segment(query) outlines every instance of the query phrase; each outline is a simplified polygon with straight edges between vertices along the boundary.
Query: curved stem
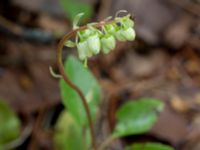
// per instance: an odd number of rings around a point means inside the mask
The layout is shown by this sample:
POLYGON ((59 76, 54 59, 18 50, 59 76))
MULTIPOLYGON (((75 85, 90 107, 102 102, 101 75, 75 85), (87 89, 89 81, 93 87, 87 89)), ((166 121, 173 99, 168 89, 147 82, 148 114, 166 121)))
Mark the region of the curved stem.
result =
MULTIPOLYGON (((73 30, 64 36, 61 40, 58 45, 56 55, 57 53, 57 62, 59 69, 60 73, 62 76, 65 82, 72 88, 77 92, 81 99, 88 119, 90 130, 90 132, 92 140, 92 146, 94 150, 98 149, 97 148, 96 145, 96 141, 94 129, 92 121, 92 117, 91 116, 89 107, 87 103, 87 101, 83 93, 80 89, 80 88, 75 85, 69 78, 65 72, 64 66, 62 60, 62 50, 66 41, 70 39, 72 36, 76 35, 77 32, 84 29, 88 28, 88 26, 84 25, 86 26, 83 26, 74 30, 73 30)), ((97 24, 93 25, 98 28, 106 24, 112 23, 115 21, 111 21, 109 22, 101 22, 97 24)))
POLYGON ((92 146, 94 150, 96 150, 96 143, 94 129, 92 121, 92 118, 90 112, 89 107, 88 105, 85 97, 81 90, 69 79, 64 70, 64 66, 62 60, 62 50, 64 46, 65 41, 66 41, 76 32, 74 31, 71 32, 65 36, 63 38, 58 45, 57 52, 57 65, 58 63, 59 70, 65 82, 72 88, 77 92, 81 99, 83 103, 85 109, 89 124, 90 130, 92 141, 92 146))

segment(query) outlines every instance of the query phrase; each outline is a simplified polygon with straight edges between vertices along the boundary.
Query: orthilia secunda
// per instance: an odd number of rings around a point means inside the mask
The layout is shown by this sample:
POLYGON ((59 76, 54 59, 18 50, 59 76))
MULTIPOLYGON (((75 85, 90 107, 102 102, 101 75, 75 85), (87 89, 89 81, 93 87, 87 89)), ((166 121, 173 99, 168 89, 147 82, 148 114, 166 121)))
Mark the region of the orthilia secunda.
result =
MULTIPOLYGON (((77 23, 73 26, 75 26, 77 30, 76 39, 75 37, 76 41, 74 42, 70 41, 70 43, 68 40, 69 45, 65 44, 69 47, 73 47, 71 45, 75 46, 77 47, 79 59, 88 61, 87 60, 87 59, 93 56, 98 54, 102 51, 104 54, 108 54, 110 51, 114 49, 116 45, 116 41, 132 41, 135 39, 136 35, 134 28, 134 22, 131 18, 131 14, 129 14, 122 17, 116 17, 111 21, 96 23, 93 26, 90 22, 86 28, 82 29, 80 29, 77 25, 78 21, 77 20, 73 21, 77 23)), ((80 14, 79 17, 76 17, 80 19, 80 14)))

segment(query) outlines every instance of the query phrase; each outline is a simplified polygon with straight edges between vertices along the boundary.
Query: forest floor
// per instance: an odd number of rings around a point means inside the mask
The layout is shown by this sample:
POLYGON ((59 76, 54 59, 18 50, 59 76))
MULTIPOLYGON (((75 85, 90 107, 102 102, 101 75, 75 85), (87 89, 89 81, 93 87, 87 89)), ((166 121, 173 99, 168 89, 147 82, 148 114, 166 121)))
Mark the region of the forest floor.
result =
MULTIPOLYGON (((108 55, 101 54, 89 60, 89 67, 95 75, 102 87, 103 93, 101 127, 105 135, 112 129, 115 123, 115 112, 118 107, 127 100, 134 99, 141 97, 151 97, 159 99, 165 102, 165 109, 160 115, 159 120, 149 133, 138 136, 131 136, 127 137, 113 145, 113 149, 120 149, 121 145, 137 141, 158 141, 164 143, 170 144, 178 150, 200 150, 200 54, 200 22, 199 20, 200 4, 196 2, 183 3, 181 4, 176 0, 172 0, 168 3, 157 0, 151 0, 151 3, 144 0, 132 2, 135 4, 130 5, 131 2, 113 1, 102 1, 96 5, 99 9, 94 16, 94 20, 108 15, 123 7, 135 14, 137 38, 134 42, 122 43, 118 43, 114 51, 108 55), (101 5, 109 2, 114 5, 112 10, 102 9, 101 5), (150 3, 148 11, 144 8, 150 3), (140 5, 140 9, 134 8, 140 5), (157 13, 162 10, 162 14, 157 13)), ((33 150, 39 148, 48 149, 52 149, 52 135, 51 131, 46 131, 55 121, 55 119, 63 108, 60 98, 60 94, 57 80, 52 77, 49 72, 49 65, 57 69, 56 60, 56 49, 58 41, 62 35, 70 30, 70 22, 63 17, 58 18, 53 15, 40 11, 39 4, 29 10, 30 3, 21 2, 5 3, 9 5, 2 9, 0 17, 0 97, 8 101, 23 121, 24 128, 30 127, 29 138, 19 149, 23 148, 33 150), (3 9, 10 9, 9 13, 4 13, 3 9)), ((74 50, 67 49, 63 55, 76 54, 74 50)), ((90 3, 98 2, 94 0, 90 3)))

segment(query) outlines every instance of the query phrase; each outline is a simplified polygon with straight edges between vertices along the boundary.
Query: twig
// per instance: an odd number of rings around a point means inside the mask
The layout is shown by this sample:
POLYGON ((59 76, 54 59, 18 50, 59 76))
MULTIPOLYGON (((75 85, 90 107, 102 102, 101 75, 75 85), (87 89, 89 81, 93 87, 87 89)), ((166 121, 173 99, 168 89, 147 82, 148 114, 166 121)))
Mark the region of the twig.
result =
POLYGON ((32 138, 30 144, 28 146, 28 150, 35 150, 37 146, 36 144, 37 142, 36 138, 37 134, 37 132, 41 129, 39 129, 41 125, 43 117, 44 117, 44 114, 46 110, 46 108, 41 108, 43 109, 40 109, 35 123, 33 129, 32 133, 32 137, 30 138, 32 138))
POLYGON ((2 16, 0 14, 0 25, 4 27, 8 30, 9 30, 14 33, 14 34, 19 35, 22 33, 22 29, 18 26, 13 23, 2 16))
POLYGON ((8 34, 15 35, 13 36, 21 37, 27 40, 35 42, 48 43, 49 43, 56 39, 58 37, 54 37, 52 33, 50 32, 44 31, 40 29, 36 28, 29 28, 23 27, 10 21, 4 17, 5 16, 0 15, 0 29, 3 28, 2 32, 8 34))
POLYGON ((196 16, 200 17, 200 12, 199 14, 200 10, 200 7, 196 4, 191 3, 191 1, 185 1, 173 0, 168 1, 173 4, 177 5, 183 9, 195 15, 196 16))
POLYGON ((102 143, 98 149, 99 150, 105 150, 105 148, 113 142, 116 138, 117 137, 115 137, 111 135, 112 136, 110 136, 102 143))

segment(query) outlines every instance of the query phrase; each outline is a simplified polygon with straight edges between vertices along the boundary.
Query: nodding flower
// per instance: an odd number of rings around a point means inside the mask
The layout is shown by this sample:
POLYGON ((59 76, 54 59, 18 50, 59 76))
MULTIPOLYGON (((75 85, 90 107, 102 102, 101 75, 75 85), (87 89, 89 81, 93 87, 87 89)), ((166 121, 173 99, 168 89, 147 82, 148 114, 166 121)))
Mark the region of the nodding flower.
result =
POLYGON ((82 41, 78 43, 77 42, 78 55, 80 60, 84 60, 87 59, 87 58, 92 56, 92 54, 89 49, 87 42, 88 41, 82 41))
POLYGON ((101 38, 101 42, 103 53, 107 54, 112 50, 115 48, 116 43, 115 39, 113 35, 106 35, 101 38))
POLYGON ((100 29, 95 28, 95 25, 89 24, 88 24, 86 29, 81 30, 77 32, 75 46, 77 47, 78 51, 79 58, 82 60, 86 60, 90 57, 97 54, 101 51, 105 54, 107 54, 116 47, 116 40, 121 41, 133 41, 135 38, 136 34, 134 28, 134 22, 131 18, 129 14, 128 15, 121 17, 117 17, 112 21, 114 22, 106 23, 100 27, 102 28, 100 29))
POLYGON ((98 54, 100 51, 100 47, 101 49, 100 44, 100 39, 98 34, 96 32, 95 34, 91 36, 87 39, 87 43, 90 50, 93 54, 98 54))
POLYGON ((124 38, 129 41, 133 41, 135 39, 136 35, 135 30, 134 32, 133 28, 130 27, 121 31, 123 32, 121 33, 124 38))

